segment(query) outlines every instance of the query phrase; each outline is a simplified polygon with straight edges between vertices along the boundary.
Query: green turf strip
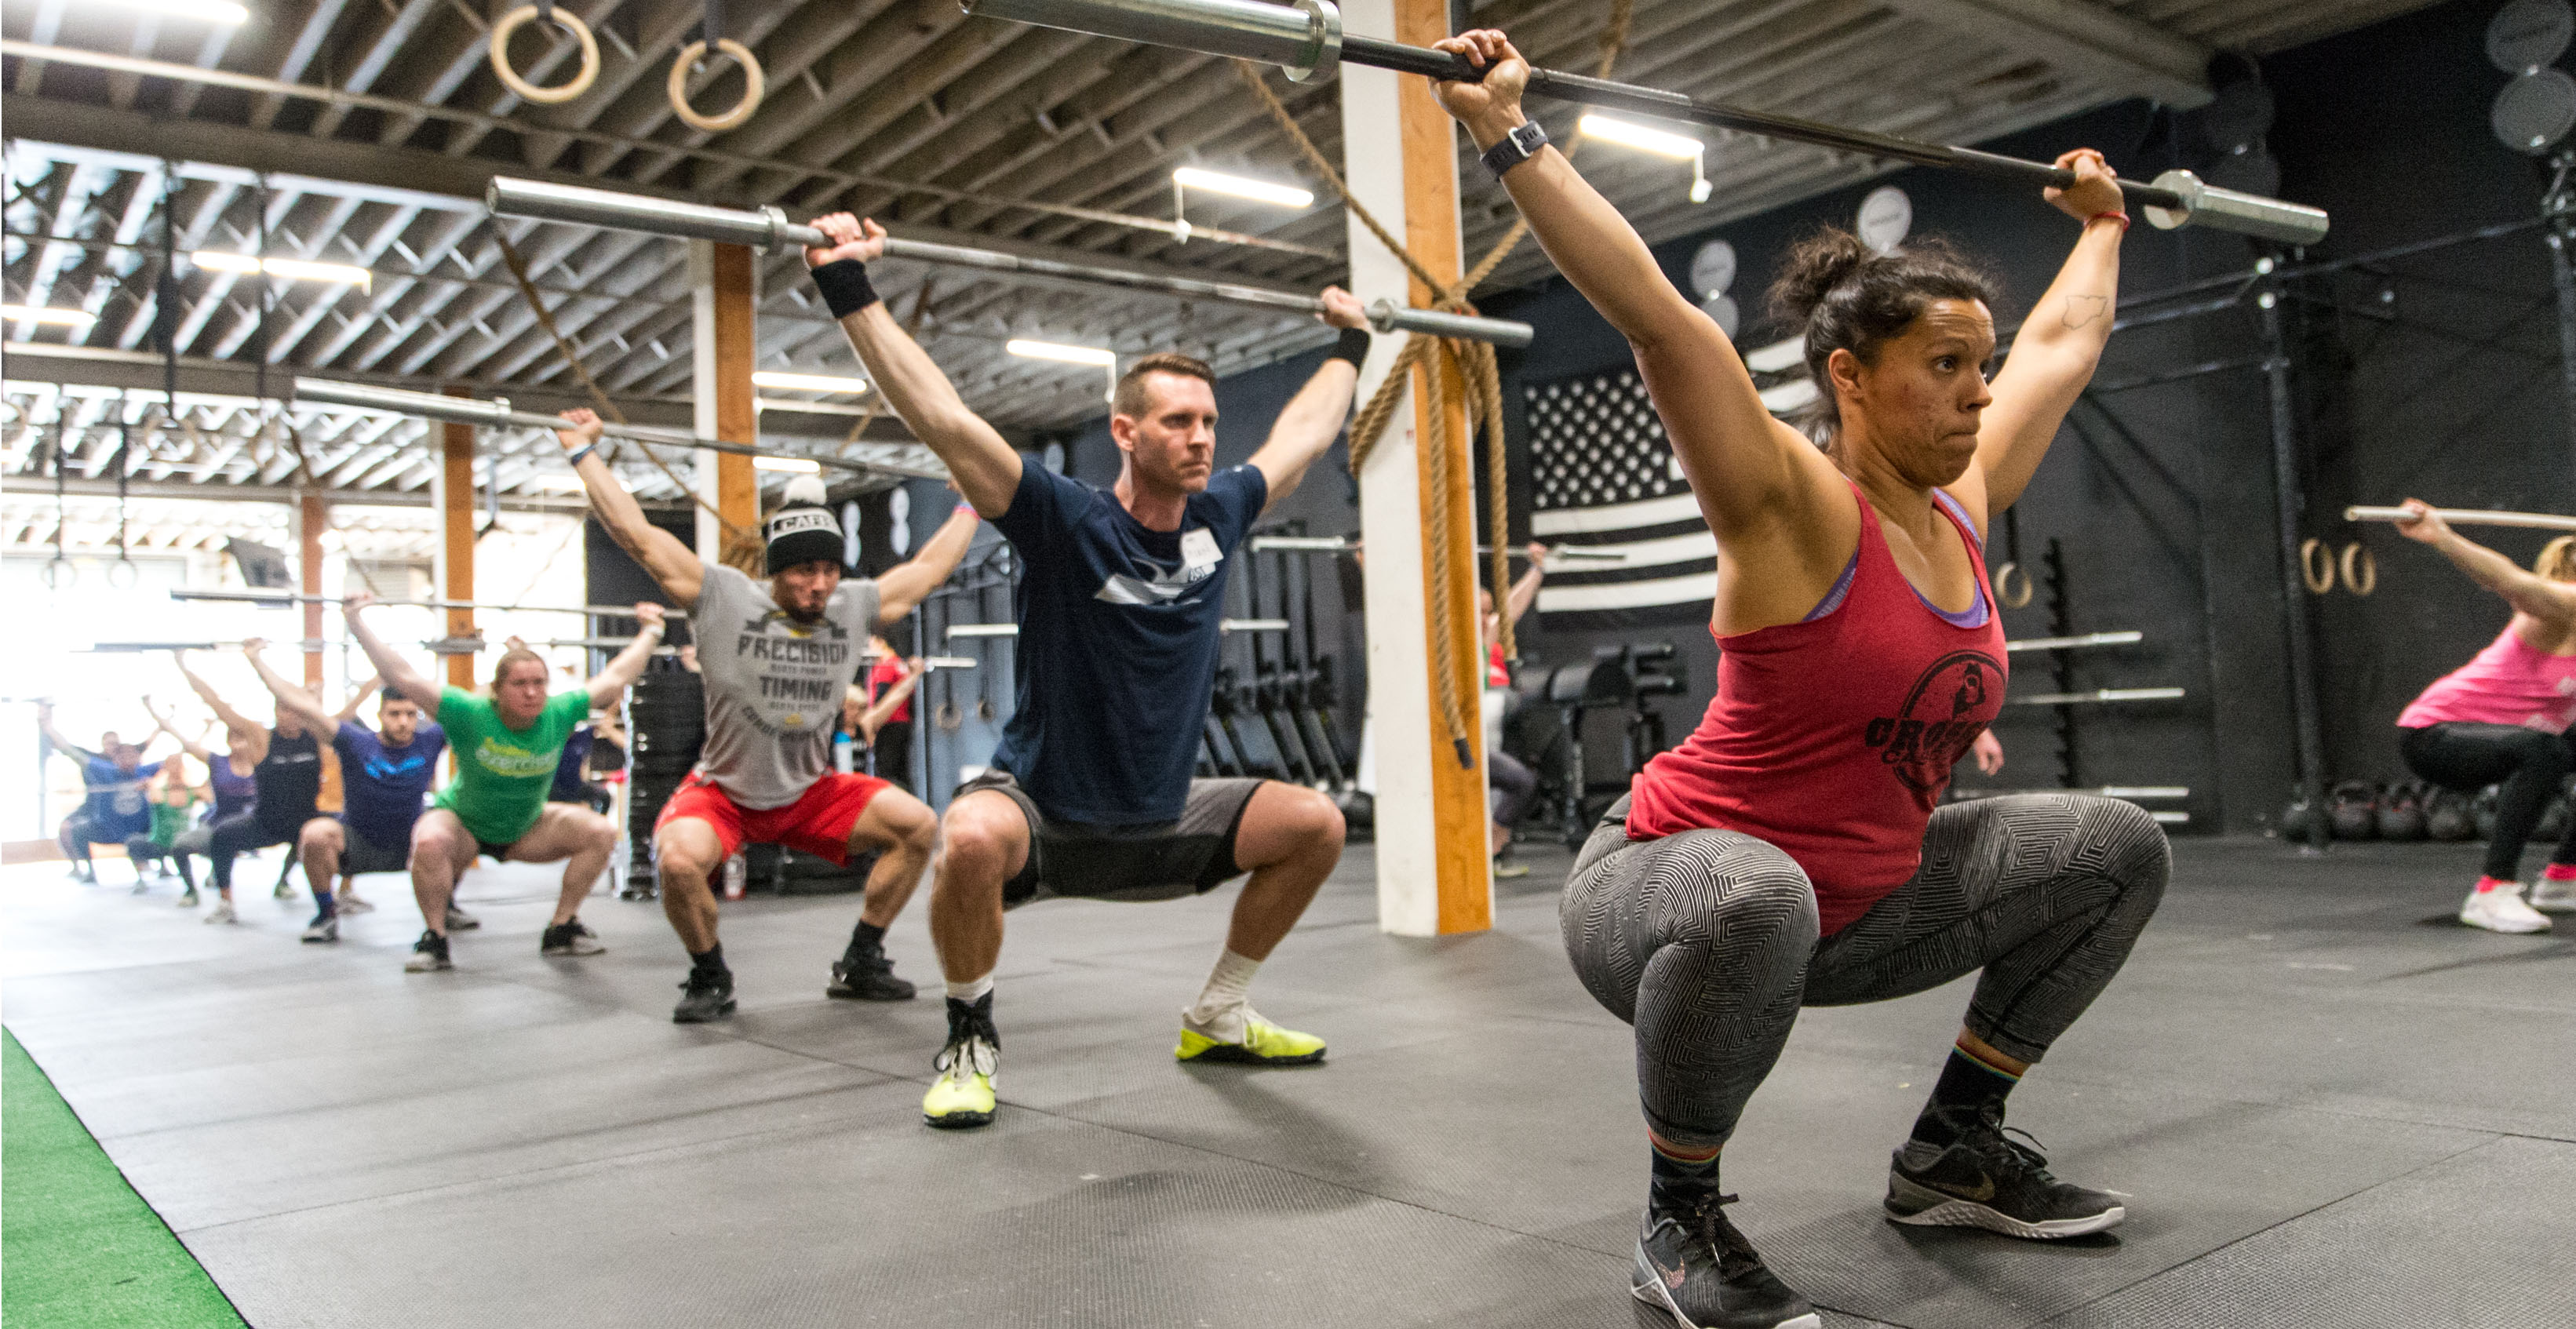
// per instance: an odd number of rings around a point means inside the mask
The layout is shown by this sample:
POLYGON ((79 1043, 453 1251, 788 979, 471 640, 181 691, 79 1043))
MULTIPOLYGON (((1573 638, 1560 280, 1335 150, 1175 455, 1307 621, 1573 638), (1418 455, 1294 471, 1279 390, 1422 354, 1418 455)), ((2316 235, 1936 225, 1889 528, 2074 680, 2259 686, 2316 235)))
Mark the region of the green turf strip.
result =
POLYGON ((237 1329, 246 1323, 158 1214, 137 1194, 13 1036, 0 1032, 0 1258, 0 1325, 10 1329, 237 1329))

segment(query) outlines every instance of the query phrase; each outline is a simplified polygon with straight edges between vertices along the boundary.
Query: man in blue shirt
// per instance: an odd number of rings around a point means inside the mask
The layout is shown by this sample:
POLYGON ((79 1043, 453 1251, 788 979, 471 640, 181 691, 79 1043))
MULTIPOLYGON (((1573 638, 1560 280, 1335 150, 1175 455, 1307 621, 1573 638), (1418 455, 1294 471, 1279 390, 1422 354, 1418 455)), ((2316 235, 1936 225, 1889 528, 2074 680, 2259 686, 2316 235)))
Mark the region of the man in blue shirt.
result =
POLYGON ((1268 504, 1287 495, 1341 432, 1369 343, 1362 306, 1339 288, 1324 291, 1324 321, 1344 330, 1340 344, 1279 416, 1248 465, 1214 468, 1214 373, 1188 356, 1161 353, 1137 359, 1115 386, 1110 430, 1125 458, 1115 488, 1101 491, 1029 464, 967 407, 930 358, 898 327, 870 286, 863 264, 884 252, 883 228, 839 213, 813 223, 836 242, 805 254, 818 287, 892 409, 945 463, 956 486, 1016 547, 1025 573, 1016 593, 1015 709, 988 774, 962 786, 943 819, 930 922, 948 986, 949 1033, 923 1113, 932 1127, 980 1126, 992 1120, 998 1040, 990 1009, 1006 908, 1052 896, 1144 901, 1188 897, 1248 871, 1221 957, 1199 999, 1183 1013, 1178 1059, 1286 1065, 1322 1061, 1324 1040, 1269 1024, 1248 1006, 1247 984, 1338 862, 1345 829, 1335 804, 1317 791, 1272 781, 1192 779, 1211 698, 1228 570, 1237 547, 1268 504))
POLYGON ((417 703, 399 690, 387 689, 379 700, 379 729, 372 732, 354 720, 327 712, 313 695, 276 673, 255 649, 245 653, 283 713, 295 713, 313 733, 329 733, 340 764, 343 799, 342 812, 305 821, 297 834, 298 852, 318 911, 301 938, 314 944, 338 941, 338 912, 333 889, 340 875, 407 871, 413 824, 422 812, 447 740, 439 725, 424 721, 417 703))
POLYGON ((70 743, 53 727, 51 703, 39 703, 36 712, 40 733, 53 748, 81 764, 86 797, 82 806, 63 822, 58 838, 80 879, 95 883, 96 877, 89 846, 95 843, 119 844, 150 829, 150 813, 145 784, 161 769, 161 761, 143 762, 143 748, 123 742, 115 731, 105 733, 96 752, 70 743))

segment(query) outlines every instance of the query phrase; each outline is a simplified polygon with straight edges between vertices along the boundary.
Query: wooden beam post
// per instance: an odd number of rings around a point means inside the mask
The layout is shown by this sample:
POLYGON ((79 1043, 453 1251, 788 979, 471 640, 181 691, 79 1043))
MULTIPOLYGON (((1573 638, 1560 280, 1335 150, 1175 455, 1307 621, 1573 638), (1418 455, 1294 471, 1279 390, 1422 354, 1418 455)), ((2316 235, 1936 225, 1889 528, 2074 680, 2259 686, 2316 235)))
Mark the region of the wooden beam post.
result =
MULTIPOLYGON (((1361 477, 1374 796, 1381 928, 1405 936, 1481 931, 1492 924, 1492 895, 1476 647, 1474 523, 1468 423, 1453 377, 1446 412, 1447 484, 1431 483, 1432 371, 1416 372, 1412 388, 1363 470, 1361 477), (1432 622, 1435 515, 1446 517, 1447 593, 1455 610, 1445 638, 1432 622), (1453 677, 1471 766, 1461 766, 1438 700, 1438 670, 1453 677)), ((1397 134, 1345 135, 1345 174, 1354 193, 1434 275, 1450 281, 1462 271, 1454 129, 1422 80, 1346 65, 1340 75, 1344 124, 1396 124, 1397 134)), ((1446 0, 1351 0, 1343 9, 1346 31, 1425 45, 1449 34, 1446 0)), ((1353 292, 1364 301, 1385 297, 1425 305, 1433 294, 1354 219, 1349 230, 1353 292)), ((1400 339, 1386 336, 1360 379, 1362 400, 1376 391, 1400 339)))
MULTIPOLYGON (((305 489, 299 494, 297 514, 302 591, 309 596, 324 596, 324 551, 320 537, 327 526, 325 502, 317 490, 305 489)), ((323 680, 323 656, 319 644, 323 631, 323 604, 308 600, 303 606, 303 638, 310 644, 303 653, 303 683, 318 696, 323 680)))
MULTIPOLYGON (((475 511, 474 496, 474 425, 446 421, 440 425, 441 463, 433 478, 441 535, 434 573, 440 599, 469 600, 474 598, 475 511)), ((471 690, 474 686, 474 655, 444 656, 446 679, 450 686, 471 690)), ((444 612, 445 636, 468 637, 476 632, 472 609, 450 609, 444 612)), ((450 389, 452 395, 468 395, 461 389, 450 389)))
MULTIPOLYGON (((758 297, 755 257, 748 247, 704 241, 691 241, 690 271, 693 293, 696 427, 702 435, 741 444, 757 443, 757 416, 751 379, 756 351, 754 312, 758 297)), ((758 477, 751 458, 702 450, 696 453, 697 490, 727 521, 749 532, 758 530, 758 477)), ((723 560, 723 524, 701 507, 697 521, 697 548, 702 559, 723 560)))

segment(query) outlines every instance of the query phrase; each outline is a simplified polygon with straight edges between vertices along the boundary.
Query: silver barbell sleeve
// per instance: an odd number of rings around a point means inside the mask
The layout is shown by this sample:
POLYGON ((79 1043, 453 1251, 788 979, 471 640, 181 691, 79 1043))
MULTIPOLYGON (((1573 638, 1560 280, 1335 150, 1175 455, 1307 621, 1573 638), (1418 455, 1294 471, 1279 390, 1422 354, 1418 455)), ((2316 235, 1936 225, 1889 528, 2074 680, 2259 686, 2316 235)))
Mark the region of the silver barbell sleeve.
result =
MULTIPOLYGON (((2430 510, 2447 524, 2504 526, 2576 532, 2576 517, 2523 512, 2435 508, 2430 510)), ((2342 514, 2347 521, 2403 523, 2413 520, 2413 514, 2405 508, 2386 506, 2350 506, 2342 514)))

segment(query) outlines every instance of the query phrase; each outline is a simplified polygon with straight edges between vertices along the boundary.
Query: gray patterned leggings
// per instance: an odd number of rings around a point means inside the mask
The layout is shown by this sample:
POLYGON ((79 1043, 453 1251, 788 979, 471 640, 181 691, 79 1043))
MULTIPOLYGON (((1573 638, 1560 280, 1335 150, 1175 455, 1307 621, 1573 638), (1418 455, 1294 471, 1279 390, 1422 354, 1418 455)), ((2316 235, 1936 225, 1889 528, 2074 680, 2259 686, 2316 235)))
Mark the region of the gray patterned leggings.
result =
POLYGON ((2035 1062, 2115 976, 2162 897, 2170 851, 2160 827, 2135 805, 2100 797, 2050 794, 1991 798, 1941 807, 1931 815, 1918 874, 1846 928, 1819 943, 1816 897, 1803 871, 1781 849, 1741 832, 1702 829, 1633 844, 1624 837, 1625 798, 1613 806, 1578 858, 1560 902, 1561 923, 1572 967, 1596 1000, 1634 1027, 1641 1101, 1651 1129, 1674 1145, 1711 1146, 1727 1141, 1748 1098, 1773 1067, 1801 1005, 1842 1005, 1898 998, 1982 969, 1964 1024, 1976 1036, 2012 1058, 2035 1062))

